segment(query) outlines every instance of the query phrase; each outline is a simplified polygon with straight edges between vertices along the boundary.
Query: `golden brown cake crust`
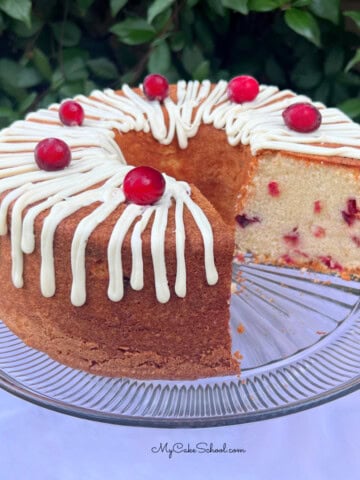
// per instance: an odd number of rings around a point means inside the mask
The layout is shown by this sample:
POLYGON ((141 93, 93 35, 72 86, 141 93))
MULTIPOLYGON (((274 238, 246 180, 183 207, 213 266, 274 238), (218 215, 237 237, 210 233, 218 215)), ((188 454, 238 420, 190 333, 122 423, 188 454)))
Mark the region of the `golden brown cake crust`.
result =
MULTIPOLYGON (((87 302, 81 307, 75 307, 70 302, 71 271, 70 254, 73 233, 80 220, 91 209, 85 208, 63 221, 56 231, 54 252, 56 277, 56 295, 51 298, 44 298, 39 289, 40 261, 39 248, 32 254, 25 256, 24 275, 24 288, 16 289, 11 282, 10 241, 9 235, 0 237, 1 260, 3 272, 0 278, 0 291, 5 293, 0 302, 0 314, 10 328, 29 345, 42 351, 62 363, 94 373, 112 376, 127 376, 139 378, 192 378, 228 374, 238 372, 238 364, 230 356, 231 348, 228 307, 231 259, 233 250, 233 230, 226 226, 214 209, 193 186, 193 198, 202 208, 212 224, 215 237, 215 259, 219 274, 219 281, 216 290, 205 283, 202 239, 189 211, 184 211, 187 236, 186 248, 188 289, 185 299, 172 295, 170 302, 163 304, 156 302, 150 250, 150 231, 146 230, 143 237, 145 288, 141 291, 134 291, 127 284, 124 299, 119 302, 112 302, 107 297, 108 273, 106 248, 113 225, 124 207, 120 208, 95 230, 88 242, 86 253, 87 302)), ((176 270, 174 230, 174 206, 170 211, 166 242, 167 270, 170 287, 173 292, 176 270)), ((128 235, 123 246, 124 277, 129 280, 131 267, 130 240, 128 235)), ((45 213, 37 218, 35 226, 37 248, 39 245, 39 234, 45 213)))

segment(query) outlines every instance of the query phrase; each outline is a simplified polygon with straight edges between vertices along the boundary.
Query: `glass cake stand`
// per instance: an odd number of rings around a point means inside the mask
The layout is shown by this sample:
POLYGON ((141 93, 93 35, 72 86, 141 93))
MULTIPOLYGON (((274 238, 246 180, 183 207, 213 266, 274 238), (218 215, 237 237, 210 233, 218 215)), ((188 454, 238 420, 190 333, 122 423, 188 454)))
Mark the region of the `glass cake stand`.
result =
POLYGON ((343 280, 339 277, 251 263, 251 259, 247 259, 244 265, 233 264, 233 292, 231 302, 231 324, 234 352, 241 351, 243 356, 241 376, 206 378, 193 381, 146 381, 127 378, 112 378, 97 376, 69 368, 54 361, 44 354, 28 347, 0 322, 0 386, 11 393, 47 408, 88 419, 118 424, 160 427, 207 427, 256 421, 289 414, 322 404, 356 390, 360 385, 360 282, 343 280))

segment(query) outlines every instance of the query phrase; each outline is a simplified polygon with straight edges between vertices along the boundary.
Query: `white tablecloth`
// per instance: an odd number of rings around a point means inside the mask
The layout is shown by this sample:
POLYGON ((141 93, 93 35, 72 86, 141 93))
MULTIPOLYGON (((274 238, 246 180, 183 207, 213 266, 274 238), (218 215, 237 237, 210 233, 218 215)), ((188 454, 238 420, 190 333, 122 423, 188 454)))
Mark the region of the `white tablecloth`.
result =
POLYGON ((360 478, 360 391, 319 407, 285 417, 248 424, 206 429, 157 429, 103 424, 76 418, 43 409, 0 390, 0 480, 125 480, 212 479, 261 480, 265 479, 288 480, 356 480, 360 478), (170 455, 169 451, 173 448, 181 452, 170 455), (226 452, 213 452, 225 448, 226 452), (214 451, 206 454, 205 449, 214 451))

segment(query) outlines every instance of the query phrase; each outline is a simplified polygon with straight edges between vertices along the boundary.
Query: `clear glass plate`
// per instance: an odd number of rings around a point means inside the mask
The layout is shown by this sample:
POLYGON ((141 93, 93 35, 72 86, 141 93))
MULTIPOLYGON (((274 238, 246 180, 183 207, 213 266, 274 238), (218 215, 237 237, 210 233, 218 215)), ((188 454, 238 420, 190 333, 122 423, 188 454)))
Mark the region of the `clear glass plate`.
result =
POLYGON ((360 387, 360 282, 343 280, 337 277, 284 268, 255 264, 248 260, 244 265, 233 264, 234 291, 231 301, 231 324, 234 352, 240 350, 243 356, 241 376, 218 377, 189 381, 147 381, 125 378, 116 379, 92 375, 61 365, 42 353, 28 347, 0 322, 0 386, 23 398, 48 408, 84 418, 111 423, 159 427, 207 427, 256 421, 292 413, 324 403, 351 392, 360 387))

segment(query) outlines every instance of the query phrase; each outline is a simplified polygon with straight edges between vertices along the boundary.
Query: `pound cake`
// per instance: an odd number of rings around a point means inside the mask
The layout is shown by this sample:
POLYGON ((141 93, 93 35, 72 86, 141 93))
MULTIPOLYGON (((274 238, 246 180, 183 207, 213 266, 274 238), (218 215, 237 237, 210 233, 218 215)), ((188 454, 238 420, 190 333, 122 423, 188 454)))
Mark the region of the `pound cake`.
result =
POLYGON ((259 84, 252 77, 242 76, 213 84, 209 81, 181 81, 170 87, 164 77, 150 74, 139 88, 133 89, 126 85, 120 90, 95 91, 33 113, 0 132, 0 318, 26 343, 67 365, 101 375, 149 378, 188 379, 239 373, 238 362, 231 353, 229 326, 229 305, 233 255, 250 251, 256 261, 335 272, 345 275, 360 275, 360 127, 335 108, 327 108, 293 92, 259 84))

